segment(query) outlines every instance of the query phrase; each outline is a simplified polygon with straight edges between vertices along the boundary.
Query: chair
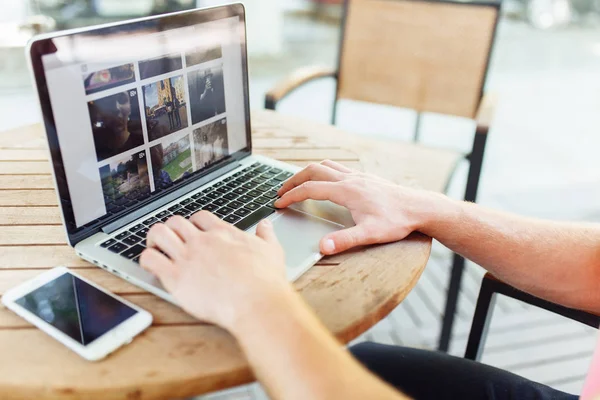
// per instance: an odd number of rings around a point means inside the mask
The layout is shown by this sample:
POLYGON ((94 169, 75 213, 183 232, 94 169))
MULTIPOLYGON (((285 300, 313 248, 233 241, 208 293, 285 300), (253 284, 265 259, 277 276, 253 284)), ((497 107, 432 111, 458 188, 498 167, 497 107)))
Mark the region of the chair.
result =
POLYGON ((595 314, 562 306, 539 298, 519 290, 508 284, 498 279, 489 273, 486 273, 483 278, 481 287, 469 336, 465 353, 465 358, 477 361, 481 358, 489 325, 492 317, 496 294, 501 294, 547 310, 595 328, 600 327, 600 316, 595 314))
MULTIPOLYGON (((436 152, 406 143, 406 152, 429 160, 430 168, 416 171, 415 176, 426 189, 445 191, 459 161, 465 157, 470 163, 464 199, 473 203, 476 199, 489 127, 494 111, 494 98, 483 93, 500 10, 500 1, 479 1, 467 3, 454 0, 345 0, 337 70, 318 67, 306 67, 294 72, 266 94, 265 108, 274 110, 282 99, 306 83, 321 78, 333 78, 337 81, 332 113, 332 125, 336 122, 338 99, 348 99, 414 109, 417 113, 414 138, 418 141, 422 113, 429 112, 469 118, 477 122, 471 152, 467 155, 438 148, 436 152)), ((464 258, 454 255, 439 345, 440 350, 447 351, 464 267, 464 258)))

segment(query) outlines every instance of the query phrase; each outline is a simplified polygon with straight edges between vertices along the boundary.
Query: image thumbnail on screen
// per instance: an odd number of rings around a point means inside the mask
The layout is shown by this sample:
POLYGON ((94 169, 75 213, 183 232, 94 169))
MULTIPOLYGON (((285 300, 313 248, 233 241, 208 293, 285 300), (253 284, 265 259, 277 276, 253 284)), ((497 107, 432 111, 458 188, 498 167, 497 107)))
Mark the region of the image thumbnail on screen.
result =
POLYGON ((201 169, 218 161, 228 155, 227 122, 225 117, 212 123, 196 129, 193 131, 194 149, 194 155, 197 169, 201 169))
POLYGON ((225 112, 225 100, 223 76, 222 66, 212 68, 194 71, 188 74, 188 80, 190 101, 192 124, 195 124, 225 112))
POLYGON ((85 90, 86 94, 90 94, 122 85, 134 82, 135 81, 134 68, 134 63, 124 65, 106 69, 99 70, 91 73, 87 73, 83 75, 85 90))
POLYGON ((133 205, 136 201, 146 197, 150 192, 148 169, 145 151, 140 151, 129 156, 125 156, 104 166, 99 169, 106 208, 108 212, 117 212, 122 211, 125 207, 133 205))
POLYGON ((193 173, 190 143, 189 134, 181 138, 173 138, 169 137, 161 143, 155 146, 150 149, 153 176, 155 189, 163 189, 169 187, 176 181, 193 173))
POLYGON ((174 53, 174 54, 157 57, 138 62, 141 80, 155 76, 164 74, 181 69, 182 69, 182 59, 180 53, 174 53))
POLYGON ((141 145, 144 143, 138 100, 137 90, 134 89, 108 96, 103 98, 88 102, 88 106, 96 153, 98 161, 106 159, 141 145))
POLYGON ((200 45, 191 50, 186 53, 186 66, 191 66, 210 61, 217 59, 222 58, 222 50, 220 45, 203 45, 205 46, 200 45))
POLYGON ((145 115, 149 141, 153 141, 188 126, 187 113, 187 106, 185 96, 185 86, 183 76, 169 78, 144 86, 143 88, 145 108, 145 115))

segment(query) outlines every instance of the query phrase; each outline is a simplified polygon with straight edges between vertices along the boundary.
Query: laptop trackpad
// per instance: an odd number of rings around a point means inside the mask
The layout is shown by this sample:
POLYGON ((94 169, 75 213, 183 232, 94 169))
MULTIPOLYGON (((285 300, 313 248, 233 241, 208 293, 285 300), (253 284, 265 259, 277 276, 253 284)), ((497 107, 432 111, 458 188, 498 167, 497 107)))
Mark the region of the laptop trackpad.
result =
POLYGON ((319 250, 319 243, 322 237, 327 234, 344 228, 343 226, 321 219, 305 213, 288 208, 288 209, 276 211, 278 212, 270 217, 273 224, 276 235, 285 252, 286 262, 286 275, 289 280, 295 280, 319 260, 322 256, 319 250))

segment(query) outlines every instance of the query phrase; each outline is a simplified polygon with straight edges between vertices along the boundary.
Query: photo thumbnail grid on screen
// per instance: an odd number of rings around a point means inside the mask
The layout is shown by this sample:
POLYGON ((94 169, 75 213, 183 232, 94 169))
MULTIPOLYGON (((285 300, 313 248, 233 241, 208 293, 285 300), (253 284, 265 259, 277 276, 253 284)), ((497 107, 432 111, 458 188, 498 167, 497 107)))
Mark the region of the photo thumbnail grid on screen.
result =
POLYGON ((86 73, 87 65, 82 65, 83 79, 86 94, 91 94, 116 87, 135 82, 134 63, 129 63, 127 64, 105 69, 101 69, 90 73, 86 73))
POLYGON ((143 149, 128 156, 124 156, 106 165, 100 167, 99 171, 106 208, 108 212, 118 212, 123 210, 124 208, 135 204, 137 200, 141 200, 148 197, 150 193, 150 185, 146 153, 143 149))
POLYGON ((228 147, 227 122, 226 117, 193 130, 194 152, 194 156, 197 169, 201 169, 218 161, 228 155, 228 147))
POLYGON ((138 94, 136 89, 130 89, 130 90, 118 93, 112 95, 88 102, 88 106, 97 160, 101 161, 139 146, 144 143, 142 127, 139 106, 138 94))
POLYGON ((172 53, 174 54, 165 55, 141 61, 138 64, 140 73, 140 77, 142 80, 171 72, 182 69, 182 58, 180 53, 172 53))
POLYGON ((144 105, 147 133, 150 142, 187 127, 188 125, 187 108, 184 77, 181 75, 162 80, 143 86, 144 105))
POLYGON ((225 98, 223 74, 223 70, 222 66, 216 66, 211 68, 196 70, 188 73, 188 82, 192 124, 196 124, 225 112, 225 98))
POLYGON ((196 65, 221 58, 222 58, 222 50, 221 45, 217 44, 212 45, 210 44, 205 44, 203 45, 199 45, 195 47, 191 50, 186 53, 185 58, 187 67, 196 65))
POLYGON ((150 148, 152 170, 155 190, 167 188, 177 181, 189 175, 193 172, 193 168, 191 151, 189 133, 181 137, 175 137, 178 135, 172 135, 168 137, 159 144, 150 148))

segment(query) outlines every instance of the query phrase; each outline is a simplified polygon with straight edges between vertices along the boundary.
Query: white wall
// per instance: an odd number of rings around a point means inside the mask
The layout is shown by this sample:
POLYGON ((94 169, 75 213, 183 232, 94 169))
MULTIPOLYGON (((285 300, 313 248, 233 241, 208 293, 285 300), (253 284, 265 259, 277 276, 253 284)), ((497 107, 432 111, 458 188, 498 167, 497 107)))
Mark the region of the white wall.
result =
MULTIPOLYGON (((283 5, 281 0, 241 0, 246 8, 248 42, 248 51, 249 55, 273 55, 281 52, 283 44, 283 5)), ((232 3, 231 1, 213 0, 197 0, 197 7, 206 7, 232 3)))

